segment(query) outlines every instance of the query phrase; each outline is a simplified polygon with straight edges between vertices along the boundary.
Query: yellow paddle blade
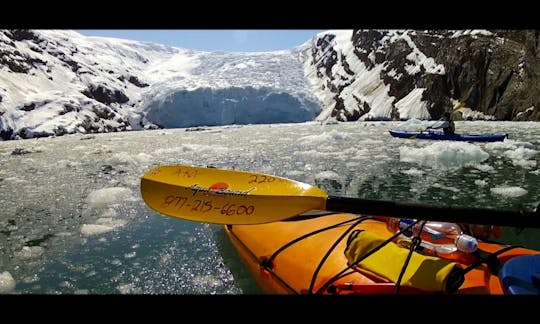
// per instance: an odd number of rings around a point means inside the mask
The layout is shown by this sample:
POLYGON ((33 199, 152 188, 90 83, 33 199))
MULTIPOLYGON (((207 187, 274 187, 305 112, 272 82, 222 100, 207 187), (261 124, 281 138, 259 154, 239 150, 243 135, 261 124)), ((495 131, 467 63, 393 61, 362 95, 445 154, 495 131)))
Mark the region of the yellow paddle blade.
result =
POLYGON ((166 165, 157 167, 147 172, 141 179, 141 192, 144 202, 152 209, 165 215, 198 222, 222 224, 255 224, 268 223, 283 220, 313 209, 325 210, 327 194, 320 189, 301 182, 275 176, 264 174, 222 169, 177 165, 166 165))

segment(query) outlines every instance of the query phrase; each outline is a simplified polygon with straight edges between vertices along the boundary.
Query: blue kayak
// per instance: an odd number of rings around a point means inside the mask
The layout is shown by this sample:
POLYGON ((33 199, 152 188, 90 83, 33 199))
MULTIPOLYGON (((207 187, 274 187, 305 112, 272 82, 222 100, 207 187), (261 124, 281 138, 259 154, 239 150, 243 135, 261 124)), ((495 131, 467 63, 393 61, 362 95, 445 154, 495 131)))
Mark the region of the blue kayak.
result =
POLYGON ((445 134, 441 132, 433 131, 411 131, 393 130, 389 130, 390 134, 395 137, 401 138, 416 139, 441 140, 459 141, 482 142, 488 142, 505 141, 503 140, 509 136, 507 134, 499 133, 470 134, 445 134))

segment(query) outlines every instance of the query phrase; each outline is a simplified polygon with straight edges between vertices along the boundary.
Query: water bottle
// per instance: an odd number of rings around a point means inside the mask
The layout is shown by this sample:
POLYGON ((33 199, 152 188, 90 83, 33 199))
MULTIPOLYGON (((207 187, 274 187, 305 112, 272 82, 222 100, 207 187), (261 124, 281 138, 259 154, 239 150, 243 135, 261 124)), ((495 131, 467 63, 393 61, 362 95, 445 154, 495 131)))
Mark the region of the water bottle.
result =
MULTIPOLYGON (((454 223, 427 221, 422 228, 420 235, 421 241, 420 246, 436 252, 436 254, 450 254, 459 251, 467 253, 471 253, 477 250, 478 246, 478 242, 475 237, 465 234, 459 225, 454 223)), ((387 223, 387 228, 392 233, 396 233, 400 231, 415 222, 417 221, 413 219, 388 218, 387 223)), ((410 240, 413 236, 417 236, 422 224, 421 221, 416 224, 401 234, 399 237, 410 240)))

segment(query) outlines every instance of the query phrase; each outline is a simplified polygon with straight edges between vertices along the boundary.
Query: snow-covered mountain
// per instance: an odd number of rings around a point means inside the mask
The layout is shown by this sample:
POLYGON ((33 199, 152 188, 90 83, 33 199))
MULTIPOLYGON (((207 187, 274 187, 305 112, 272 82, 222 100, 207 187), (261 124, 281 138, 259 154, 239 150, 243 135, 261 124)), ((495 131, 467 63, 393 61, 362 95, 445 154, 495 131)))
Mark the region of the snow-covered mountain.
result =
POLYGON ((67 30, 0 30, 0 138, 5 140, 67 134, 232 124, 298 122, 334 119, 341 121, 374 120, 438 119, 444 111, 452 110, 459 101, 465 106, 454 112, 456 119, 525 120, 540 121, 540 66, 539 31, 484 31, 338 30, 321 33, 297 47, 284 51, 248 53, 202 52, 151 43, 99 37, 89 37, 67 30))
POLYGON ((456 31, 442 30, 419 31, 411 30, 357 30, 353 31, 331 31, 320 34, 313 40, 311 50, 305 59, 308 76, 316 87, 314 91, 323 104, 323 110, 318 119, 323 120, 331 116, 342 121, 369 120, 406 120, 411 118, 426 119, 439 118, 446 111, 454 111, 454 119, 509 120, 527 120, 540 121, 540 32, 533 30, 506 31, 502 30, 460 30, 456 31))
POLYGON ((283 122, 302 122, 314 119, 321 111, 320 103, 312 93, 308 80, 304 76, 302 63, 299 59, 300 47, 286 51, 250 53, 201 52, 150 43, 99 37, 87 37, 73 31, 63 30, 1 30, 0 35, 0 138, 13 139, 77 133, 107 132, 162 127, 187 127, 191 126, 283 122))

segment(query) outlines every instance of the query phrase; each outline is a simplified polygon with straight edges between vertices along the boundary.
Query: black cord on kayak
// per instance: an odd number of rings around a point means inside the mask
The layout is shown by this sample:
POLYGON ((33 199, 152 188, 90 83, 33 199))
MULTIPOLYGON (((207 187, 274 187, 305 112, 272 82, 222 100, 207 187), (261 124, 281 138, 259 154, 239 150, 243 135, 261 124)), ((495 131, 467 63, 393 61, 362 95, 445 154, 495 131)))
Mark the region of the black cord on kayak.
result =
MULTIPOLYGON (((422 222, 419 229, 418 234, 411 239, 411 245, 406 259, 397 280, 395 284, 395 294, 398 294, 400 287, 401 281, 412 256, 413 252, 417 250, 417 249, 420 245, 421 241, 422 240, 420 236, 424 226, 426 223, 426 221, 422 221, 422 222)), ((413 226, 417 224, 420 221, 413 222, 413 226)))
POLYGON ((310 294, 312 294, 316 279, 321 268, 324 263, 327 259, 331 253, 336 247, 349 233, 355 227, 362 222, 367 219, 372 218, 368 216, 360 216, 357 221, 350 225, 348 229, 342 233, 342 234, 332 245, 327 251, 319 263, 313 274, 310 284, 308 292, 310 294))
POLYGON ((479 249, 475 252, 477 256, 477 260, 464 269, 463 272, 465 274, 470 271, 482 264, 485 263, 492 274, 498 275, 501 266, 502 266, 501 262, 498 258, 499 255, 512 249, 517 248, 524 248, 520 245, 510 245, 493 252, 489 252, 479 249))
MULTIPOLYGON (((274 276, 278 280, 284 285, 290 289, 293 293, 300 294, 296 291, 291 286, 275 273, 273 271, 274 259, 282 252, 288 248, 296 243, 301 241, 309 237, 328 230, 342 226, 346 225, 348 223, 353 223, 353 227, 358 224, 358 219, 354 218, 335 224, 313 231, 303 235, 286 243, 276 250, 271 256, 260 261, 260 266, 266 270, 272 272, 274 276)), ((311 290, 309 293, 311 294, 311 290)))
POLYGON ((292 245, 305 239, 309 237, 328 230, 345 225, 345 224, 358 221, 354 218, 339 223, 328 226, 327 227, 316 230, 303 235, 290 241, 279 248, 266 260, 267 264, 265 265, 269 265, 273 264, 273 261, 277 256, 279 254, 286 249, 292 245))
MULTIPOLYGON (((371 250, 367 253, 353 262, 352 264, 348 264, 345 268, 329 279, 328 278, 327 282, 320 287, 315 294, 319 294, 325 291, 331 284, 337 280, 342 276, 349 270, 356 266, 362 261, 371 255, 379 250, 386 245, 395 240, 398 236, 412 228, 418 221, 408 224, 407 226, 391 236, 379 245, 371 250)), ((356 232, 353 231, 352 235, 356 232)), ((358 231, 363 231, 361 230, 355 230, 358 231)), ((350 240, 347 241, 350 242, 350 240)))

